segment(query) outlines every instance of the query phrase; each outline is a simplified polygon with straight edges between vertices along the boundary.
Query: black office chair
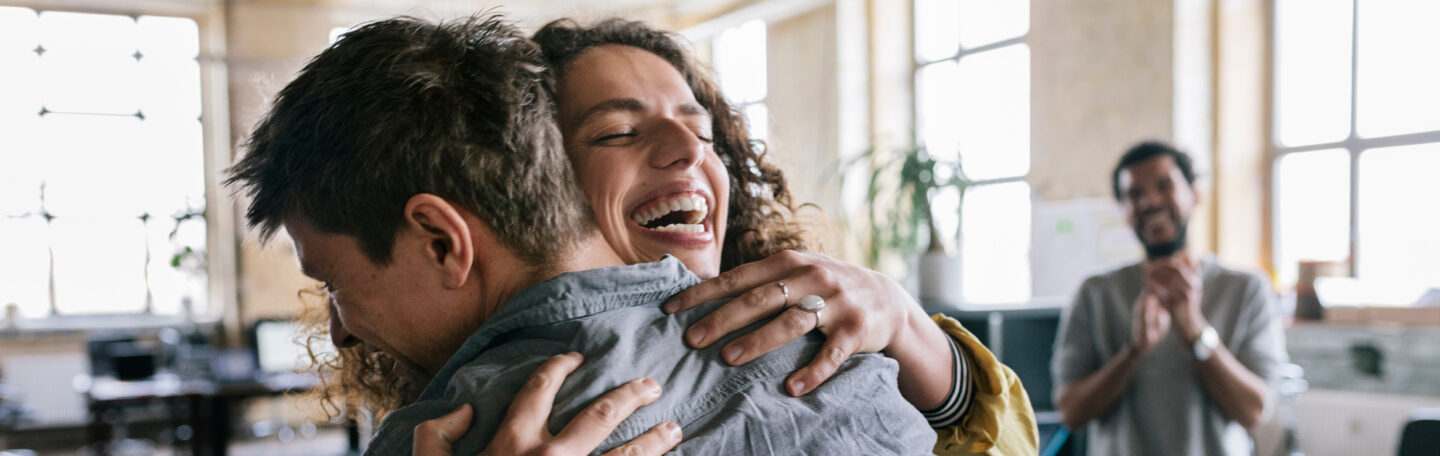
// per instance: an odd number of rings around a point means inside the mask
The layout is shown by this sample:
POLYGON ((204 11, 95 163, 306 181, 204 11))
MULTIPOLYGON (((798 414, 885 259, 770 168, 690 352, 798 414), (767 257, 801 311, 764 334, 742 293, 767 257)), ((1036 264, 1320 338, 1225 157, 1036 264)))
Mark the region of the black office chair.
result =
POLYGON ((1398 456, 1433 456, 1440 452, 1440 409, 1419 409, 1412 412, 1401 434, 1398 452, 1398 456))

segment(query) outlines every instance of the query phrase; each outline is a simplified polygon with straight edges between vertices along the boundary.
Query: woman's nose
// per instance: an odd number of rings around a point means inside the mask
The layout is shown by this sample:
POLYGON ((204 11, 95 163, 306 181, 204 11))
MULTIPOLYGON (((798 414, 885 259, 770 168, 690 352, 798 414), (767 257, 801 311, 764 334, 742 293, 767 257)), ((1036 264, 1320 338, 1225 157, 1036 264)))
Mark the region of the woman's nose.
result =
POLYGON ((651 166, 662 169, 676 167, 683 169, 698 166, 705 157, 705 143, 700 140, 694 132, 684 125, 676 121, 668 120, 658 127, 655 133, 656 140, 652 146, 650 160, 651 166))

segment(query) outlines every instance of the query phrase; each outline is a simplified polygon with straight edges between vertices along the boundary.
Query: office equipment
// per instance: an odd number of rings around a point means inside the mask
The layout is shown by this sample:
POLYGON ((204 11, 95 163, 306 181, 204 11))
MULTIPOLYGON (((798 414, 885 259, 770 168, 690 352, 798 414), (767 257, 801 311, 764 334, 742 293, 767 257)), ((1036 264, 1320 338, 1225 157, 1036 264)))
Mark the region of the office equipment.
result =
POLYGON ((1408 456, 1433 455, 1440 450, 1440 409, 1422 409, 1412 412, 1406 424, 1402 431, 1397 454, 1401 456, 1408 456))

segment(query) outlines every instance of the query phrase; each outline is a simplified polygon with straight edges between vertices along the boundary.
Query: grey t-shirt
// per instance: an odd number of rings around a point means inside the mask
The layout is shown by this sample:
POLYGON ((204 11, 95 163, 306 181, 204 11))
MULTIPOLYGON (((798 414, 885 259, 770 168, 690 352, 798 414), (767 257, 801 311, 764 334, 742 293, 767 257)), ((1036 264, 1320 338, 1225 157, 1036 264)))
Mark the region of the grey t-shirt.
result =
MULTIPOLYGON (((1164 455, 1251 455, 1252 441, 1244 428, 1227 417, 1220 405, 1211 399, 1200 378, 1193 352, 1173 330, 1140 359, 1140 365, 1126 392, 1088 427, 1089 454, 1164 455)), ((1093 373, 1130 343, 1133 307, 1142 289, 1141 265, 1136 264, 1087 278, 1071 306, 1063 314, 1051 367, 1056 389, 1093 373)), ((1243 365, 1273 385, 1279 365, 1288 362, 1281 325, 1273 308, 1272 294, 1264 280, 1257 275, 1227 269, 1208 259, 1202 261, 1202 314, 1216 330, 1222 342, 1243 365)))
POLYGON ((561 386, 548 426, 555 434, 596 398, 637 377, 651 377, 663 385, 662 397, 628 417, 596 451, 601 453, 633 439, 662 421, 675 421, 683 430, 685 440, 674 451, 679 454, 931 454, 936 436, 919 412, 900 395, 896 384, 898 364, 877 354, 850 357, 832 378, 808 395, 794 399, 784 392, 784 377, 814 358, 823 337, 813 333, 742 366, 733 367, 721 361, 719 351, 735 334, 702 350, 692 350, 683 343, 682 331, 720 303, 673 315, 664 315, 659 304, 674 294, 700 281, 677 260, 668 256, 659 262, 566 273, 522 291, 476 331, 438 373, 417 401, 393 412, 382 422, 366 453, 370 455, 409 454, 415 427, 419 422, 443 415, 466 401, 476 410, 471 428, 454 447, 454 454, 478 454, 496 433, 513 397, 532 372, 550 356, 571 351, 583 353, 586 361, 561 386))

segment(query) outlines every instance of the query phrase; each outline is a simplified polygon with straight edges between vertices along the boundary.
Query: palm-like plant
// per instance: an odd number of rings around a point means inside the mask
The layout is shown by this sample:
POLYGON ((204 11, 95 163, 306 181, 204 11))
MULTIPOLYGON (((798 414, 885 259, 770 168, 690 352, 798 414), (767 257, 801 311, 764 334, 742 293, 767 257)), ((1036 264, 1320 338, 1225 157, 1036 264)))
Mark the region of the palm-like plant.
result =
MULTIPOLYGON (((962 199, 970 182, 963 177, 959 163, 936 160, 921 147, 912 147, 890 157, 876 165, 872 173, 868 189, 870 226, 872 239, 868 257, 873 266, 888 250, 904 255, 929 250, 947 249, 947 244, 936 227, 932 200, 937 192, 947 187, 955 187, 962 199)), ((859 159, 874 158, 874 149, 862 155, 859 159)))

